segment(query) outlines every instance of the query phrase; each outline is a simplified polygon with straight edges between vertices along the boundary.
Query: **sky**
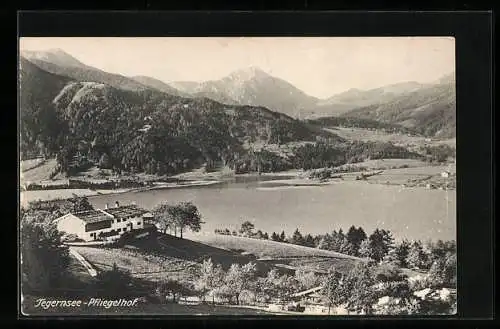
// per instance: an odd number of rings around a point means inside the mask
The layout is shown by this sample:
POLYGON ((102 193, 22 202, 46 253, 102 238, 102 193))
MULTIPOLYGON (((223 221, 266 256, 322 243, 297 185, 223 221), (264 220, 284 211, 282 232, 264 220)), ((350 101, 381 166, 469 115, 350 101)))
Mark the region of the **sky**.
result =
POLYGON ((20 38, 20 50, 45 50, 59 48, 86 64, 108 72, 127 76, 146 75, 166 82, 177 81, 203 81, 220 79, 234 71, 252 66, 257 67, 270 74, 288 81, 311 96, 326 98, 352 88, 363 89, 371 89, 398 82, 415 81, 422 83, 432 82, 455 70, 455 39, 448 37, 269 37, 197 37, 135 38, 20 38))

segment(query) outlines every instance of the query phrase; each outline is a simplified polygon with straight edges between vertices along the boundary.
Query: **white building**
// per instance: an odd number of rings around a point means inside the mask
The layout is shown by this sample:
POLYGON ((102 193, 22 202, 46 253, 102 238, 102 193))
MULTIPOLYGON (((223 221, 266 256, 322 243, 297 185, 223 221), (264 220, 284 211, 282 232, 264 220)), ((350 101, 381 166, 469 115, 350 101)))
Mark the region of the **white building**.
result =
POLYGON ((446 178, 448 178, 449 177, 451 173, 449 171, 445 171, 441 173, 441 177, 446 178))
POLYGON ((84 241, 105 240, 116 240, 124 233, 130 231, 144 228, 144 219, 150 217, 150 214, 145 210, 133 205, 119 206, 117 202, 116 207, 112 208, 90 210, 86 211, 71 213, 63 216, 55 220, 58 230, 70 234, 74 234, 84 241))

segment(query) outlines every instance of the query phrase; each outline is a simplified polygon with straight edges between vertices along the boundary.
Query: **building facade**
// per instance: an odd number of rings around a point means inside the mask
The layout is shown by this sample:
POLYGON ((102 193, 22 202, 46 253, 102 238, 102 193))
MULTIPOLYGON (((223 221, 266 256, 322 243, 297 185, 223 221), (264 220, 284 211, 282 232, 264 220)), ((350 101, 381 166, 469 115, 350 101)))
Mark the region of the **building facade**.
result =
POLYGON ((114 208, 98 209, 72 213, 65 215, 55 220, 58 230, 68 234, 72 234, 85 241, 106 240, 117 240, 122 235, 127 232, 144 228, 144 222, 145 218, 150 218, 149 212, 134 205, 119 206, 118 203, 114 208))

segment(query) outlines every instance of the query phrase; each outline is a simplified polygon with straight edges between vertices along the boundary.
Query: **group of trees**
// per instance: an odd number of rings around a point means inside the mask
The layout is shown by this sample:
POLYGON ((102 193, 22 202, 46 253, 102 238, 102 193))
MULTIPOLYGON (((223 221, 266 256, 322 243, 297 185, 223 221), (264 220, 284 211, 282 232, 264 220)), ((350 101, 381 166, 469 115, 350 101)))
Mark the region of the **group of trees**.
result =
POLYGON ((262 150, 256 151, 250 150, 234 161, 234 169, 236 173, 260 172, 263 173, 283 171, 293 168, 289 160, 279 155, 267 150, 262 150))
POLYGON ((273 232, 269 234, 260 230, 256 232, 254 224, 245 220, 238 232, 228 230, 215 230, 216 234, 236 235, 261 239, 267 239, 278 242, 288 243, 333 251, 371 260, 376 263, 384 263, 400 267, 430 271, 438 274, 434 275, 440 278, 441 282, 452 286, 456 279, 455 275, 456 261, 456 241, 445 241, 439 240, 434 243, 430 242, 424 245, 420 240, 410 241, 405 239, 396 242, 391 232, 383 229, 376 229, 368 236, 362 227, 351 226, 346 234, 342 229, 322 235, 314 236, 310 234, 303 235, 297 228, 292 235, 287 237, 284 231, 280 233, 273 232))
POLYGON ((202 217, 197 207, 192 202, 182 202, 177 204, 172 204, 164 203, 160 204, 152 211, 154 219, 160 229, 164 234, 168 231, 173 232, 176 237, 178 231, 182 239, 186 228, 187 228, 194 232, 199 232, 201 229, 202 217))
POLYGON ((423 153, 427 160, 431 162, 438 162, 436 163, 446 162, 450 158, 456 158, 456 149, 449 145, 443 144, 436 146, 429 146, 429 145, 421 147, 421 153, 423 153))
POLYGON ((257 269, 256 264, 252 262, 244 265, 237 264, 233 264, 225 271, 221 265, 213 263, 210 258, 202 263, 196 280, 194 285, 196 290, 204 300, 208 296, 214 304, 216 300, 239 304, 243 301, 247 303, 257 303, 268 302, 273 298, 284 298, 295 292, 306 289, 318 286, 322 283, 321 277, 309 270, 302 268, 297 270, 294 275, 280 274, 275 268, 268 271, 266 276, 259 276, 257 269))
POLYGON ((57 229, 52 220, 57 218, 52 212, 40 210, 38 211, 28 211, 22 210, 21 214, 20 229, 21 264, 22 288, 24 293, 31 294, 50 294, 55 292, 64 286, 64 281, 67 267, 69 264, 69 253, 67 247, 61 243, 62 234, 57 229))
POLYGON ((63 215, 67 214, 71 212, 77 212, 81 211, 92 210, 93 208, 89 201, 87 197, 77 197, 69 199, 61 200, 37 201, 31 201, 28 205, 21 208, 21 213, 25 216, 36 216, 41 219, 45 218, 47 222, 50 219, 54 219, 63 215))
POLYGON ((323 292, 330 306, 342 306, 353 312, 368 314, 401 315, 428 314, 452 314, 456 308, 456 300, 453 296, 444 301, 440 298, 432 299, 421 299, 413 294, 424 286, 428 286, 434 279, 433 275, 428 276, 427 282, 411 283, 406 275, 402 273, 400 269, 392 265, 377 266, 369 263, 358 263, 350 271, 342 273, 331 268, 327 277, 323 292), (376 304, 382 296, 388 299, 384 306, 376 304))
MULTIPOLYGON (((225 270, 220 264, 214 264, 210 258, 201 263, 194 280, 168 278, 156 284, 155 294, 163 303, 168 299, 175 303, 179 301, 181 296, 197 296, 204 302, 215 304, 227 303, 238 305, 266 304, 276 300, 287 301, 293 293, 316 287, 322 287, 323 300, 331 307, 343 307, 352 312, 368 314, 387 314, 398 315, 451 313, 456 307, 456 300, 451 296, 447 300, 435 299, 421 299, 413 293, 425 287, 442 288, 431 273, 426 280, 415 283, 409 281, 407 275, 403 274, 399 268, 390 264, 375 265, 374 263, 358 262, 350 269, 338 271, 332 266, 326 275, 319 275, 306 268, 298 268, 293 275, 281 274, 275 269, 271 269, 265 275, 260 274, 255 263, 233 264, 225 270), (376 304, 382 296, 389 299, 384 306, 376 304)), ((113 297, 130 295, 130 290, 134 290, 133 282, 129 274, 115 267, 110 271, 100 273, 98 279, 98 289, 113 297)))

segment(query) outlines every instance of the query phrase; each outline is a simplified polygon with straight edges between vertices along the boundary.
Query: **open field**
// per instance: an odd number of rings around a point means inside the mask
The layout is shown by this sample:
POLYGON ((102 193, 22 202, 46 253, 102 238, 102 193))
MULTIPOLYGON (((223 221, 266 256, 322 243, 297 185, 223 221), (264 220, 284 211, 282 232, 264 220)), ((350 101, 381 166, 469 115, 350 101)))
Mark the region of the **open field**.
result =
POLYGON ((364 260, 351 256, 331 251, 272 241, 235 236, 211 234, 199 235, 192 238, 217 248, 235 251, 250 256, 255 256, 258 261, 285 271, 293 273, 296 268, 304 268, 321 273, 326 273, 331 266, 335 266, 340 271, 348 271, 355 263, 364 260))
POLYGON ((370 170, 389 169, 396 169, 400 168, 405 169, 400 167, 407 166, 408 168, 421 167, 430 167, 429 163, 420 160, 412 159, 377 159, 375 160, 369 160, 357 163, 346 164, 336 167, 336 169, 357 168, 365 168, 370 170))
POLYGON ((131 191, 131 189, 127 189, 104 190, 77 189, 65 189, 43 190, 21 191, 20 196, 21 205, 23 206, 28 204, 29 202, 41 200, 45 201, 50 200, 64 199, 73 198, 75 195, 79 197, 84 197, 100 195, 109 194, 114 194, 125 193, 131 191))
POLYGON ((244 251, 253 255, 259 258, 269 257, 274 258, 303 257, 323 257, 358 260, 358 258, 331 251, 284 243, 274 241, 257 239, 237 236, 223 235, 207 233, 208 234, 193 235, 192 239, 217 248, 236 251, 244 251))
POLYGON ((325 130, 336 134, 348 140, 354 140, 366 142, 372 142, 376 141, 381 142, 390 142, 400 146, 423 146, 427 145, 432 146, 443 145, 456 146, 456 138, 442 140, 438 140, 420 136, 409 136, 404 134, 390 133, 378 130, 373 130, 361 128, 332 127, 330 128, 325 128, 325 130))
POLYGON ((374 183, 385 184, 402 185, 404 184, 411 187, 420 183, 429 183, 439 185, 455 182, 456 168, 456 164, 450 164, 450 165, 407 168, 389 170, 385 171, 379 175, 372 176, 367 178, 367 182, 374 183), (445 171, 450 172, 451 176, 448 178, 441 177, 441 173, 445 171))
POLYGON ((20 166, 21 172, 25 172, 33 169, 41 165, 45 162, 45 159, 40 157, 41 158, 37 158, 26 160, 21 160, 20 162, 20 166))
POLYGON ((193 274, 193 268, 198 264, 189 261, 164 255, 161 256, 147 253, 142 250, 137 249, 121 248, 80 247, 72 247, 77 251, 95 267, 99 271, 110 270, 115 262, 119 269, 128 271, 134 277, 143 279, 154 282, 163 280, 167 278, 179 279, 180 278, 190 278, 193 274))
POLYGON ((55 159, 48 159, 41 164, 37 166, 33 166, 33 160, 21 161, 20 168, 21 166, 21 173, 20 177, 21 183, 33 182, 37 182, 47 180, 49 180, 51 173, 55 170, 57 163, 55 159), (29 169, 24 170, 26 168, 33 168, 29 169))

